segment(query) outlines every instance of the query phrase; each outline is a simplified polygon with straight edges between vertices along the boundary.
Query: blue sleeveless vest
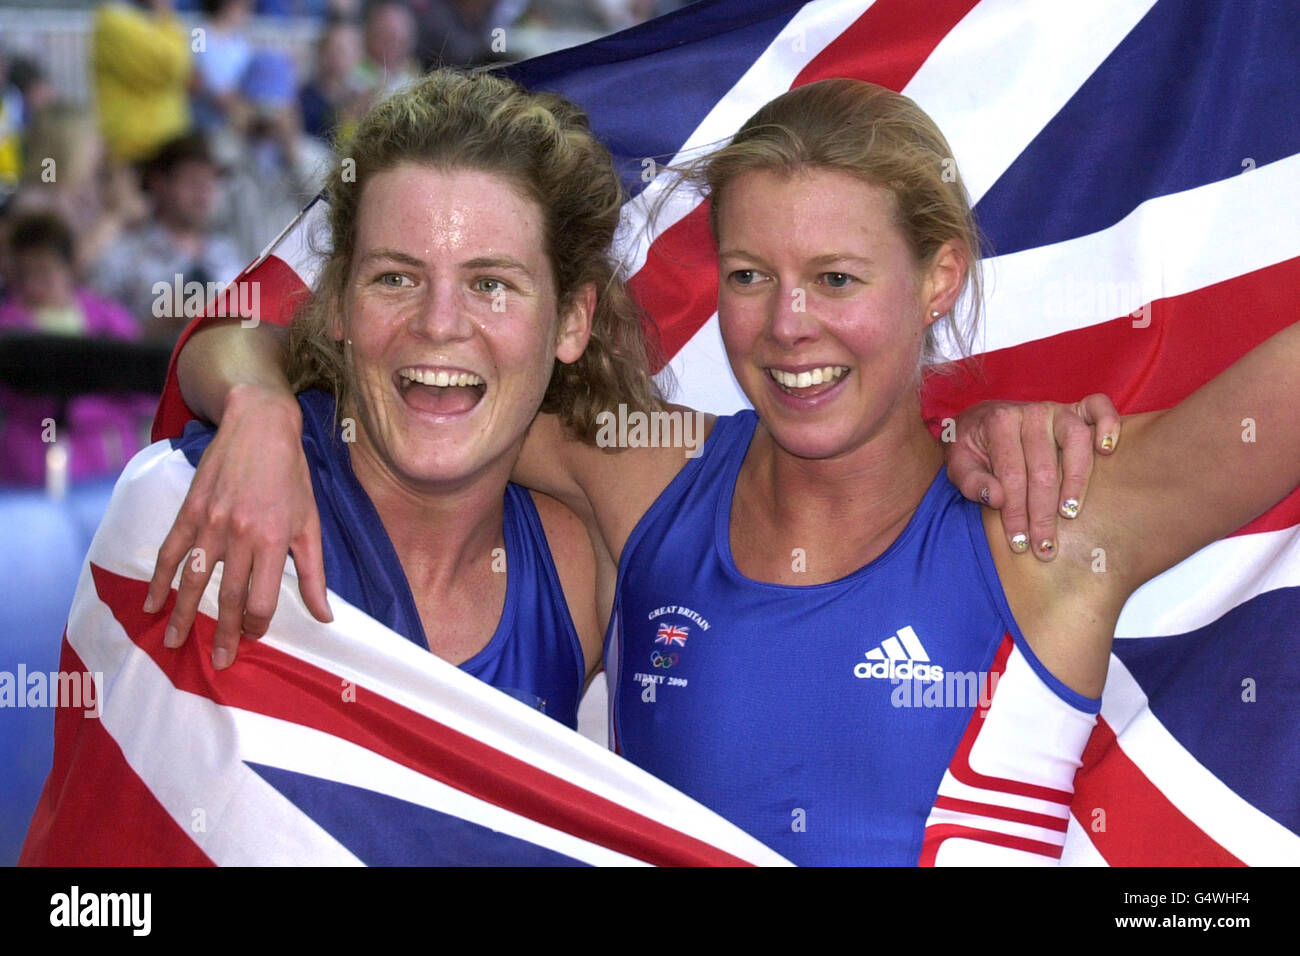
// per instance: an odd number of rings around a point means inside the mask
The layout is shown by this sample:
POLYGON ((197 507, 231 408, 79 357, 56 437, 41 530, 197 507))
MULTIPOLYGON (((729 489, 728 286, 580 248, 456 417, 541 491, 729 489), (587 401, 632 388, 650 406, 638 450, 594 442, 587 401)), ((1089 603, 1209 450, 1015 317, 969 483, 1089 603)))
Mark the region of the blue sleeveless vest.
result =
MULTIPOLYGON (((1033 655, 1014 622, 992 562, 978 504, 965 501, 941 469, 904 531, 880 557, 840 580, 812 586, 785 586, 746 579, 732 560, 728 522, 737 478, 758 418, 749 410, 719 419, 700 456, 688 463, 636 526, 621 556, 615 609, 606 643, 613 744, 622 755, 718 812, 797 864, 915 864, 922 861, 923 844, 970 836, 931 815, 946 805, 939 786, 958 761, 968 732, 978 734, 981 692, 1012 712, 1018 694, 1029 712, 1066 708, 1043 748, 1066 750, 1061 763, 1035 755, 1027 774, 984 775, 951 802, 969 831, 971 807, 1035 799, 1033 815, 1021 809, 981 811, 998 828, 998 813, 1023 813, 1036 827, 1011 838, 1026 843, 1063 843, 1073 772, 1099 706, 1055 679, 1033 655), (1039 695, 1020 676, 1004 694, 987 676, 1002 669, 1014 649, 1026 661, 1039 695), (1048 763, 1066 768, 1058 788, 1025 782, 1048 763), (1001 799, 1007 789, 1031 794, 1001 799)), ((1029 750, 1014 732, 989 745, 1010 751, 1012 765, 1029 750)))
MULTIPOLYGON (((506 487, 504 522, 507 583, 505 606, 496 631, 484 649, 461 665, 461 669, 574 728, 586 674, 583 656, 535 506, 526 488, 511 484, 506 487)), ((303 417, 303 442, 320 516, 327 586, 335 593, 422 648, 428 645, 412 592, 389 537, 369 497, 353 474, 347 447, 336 429, 334 397, 314 389, 298 395, 303 417)), ((211 425, 192 421, 174 443, 195 466, 216 431, 211 425)))

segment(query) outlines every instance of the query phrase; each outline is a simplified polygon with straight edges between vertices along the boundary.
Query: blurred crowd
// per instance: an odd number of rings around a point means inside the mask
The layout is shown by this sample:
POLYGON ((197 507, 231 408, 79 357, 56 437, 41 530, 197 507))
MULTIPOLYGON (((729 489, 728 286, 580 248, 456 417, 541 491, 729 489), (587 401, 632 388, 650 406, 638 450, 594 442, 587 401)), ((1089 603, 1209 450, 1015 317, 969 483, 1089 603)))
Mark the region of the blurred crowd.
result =
MULTIPOLYGON (((437 65, 481 65, 510 57, 506 30, 525 25, 601 33, 620 29, 685 4, 680 0, 111 0, 94 5, 86 108, 61 100, 39 59, 6 53, 0 41, 0 350, 7 332, 173 342, 189 320, 180 299, 154 288, 229 282, 267 246, 323 184, 333 140, 345 137, 371 103, 437 65), (249 33, 253 17, 305 17, 318 26, 311 62, 303 69, 283 51, 258 47, 249 33)), ((47 476, 51 421, 56 421, 72 479, 114 473, 144 444, 153 401, 141 396, 84 396, 58 402, 15 392, 0 382, 0 484, 39 483, 47 476)))

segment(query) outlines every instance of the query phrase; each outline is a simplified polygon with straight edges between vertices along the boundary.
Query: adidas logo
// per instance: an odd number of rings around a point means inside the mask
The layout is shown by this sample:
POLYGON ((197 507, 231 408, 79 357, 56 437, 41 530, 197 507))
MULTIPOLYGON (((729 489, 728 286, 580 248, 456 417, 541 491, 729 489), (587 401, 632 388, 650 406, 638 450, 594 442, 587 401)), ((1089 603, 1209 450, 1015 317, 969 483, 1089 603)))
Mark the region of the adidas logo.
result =
POLYGON ((895 635, 882 642, 880 646, 865 653, 866 660, 855 665, 853 674, 859 678, 878 678, 892 680, 942 681, 945 673, 940 665, 932 664, 912 626, 902 627, 895 635))

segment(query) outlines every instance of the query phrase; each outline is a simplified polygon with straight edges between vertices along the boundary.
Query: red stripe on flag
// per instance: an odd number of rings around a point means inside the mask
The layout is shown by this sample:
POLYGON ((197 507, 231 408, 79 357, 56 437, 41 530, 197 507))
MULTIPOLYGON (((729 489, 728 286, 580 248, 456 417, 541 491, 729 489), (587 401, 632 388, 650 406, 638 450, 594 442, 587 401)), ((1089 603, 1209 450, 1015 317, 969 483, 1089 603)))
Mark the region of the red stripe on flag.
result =
POLYGON ((944 796, 938 796, 933 804, 935 808, 1015 822, 1065 832, 1067 828, 1067 819, 1029 811, 998 805, 960 799, 944 796))
POLYGON ((91 563, 97 592, 134 642, 145 650, 176 687, 222 704, 310 727, 352 742, 475 797, 574 836, 656 865, 747 865, 745 861, 557 777, 359 686, 355 701, 343 702, 339 677, 260 642, 244 642, 237 666, 217 675, 210 662, 216 621, 198 614, 190 640, 177 652, 162 648, 162 637, 176 593, 156 616, 141 612, 148 583, 118 575, 91 563))
POLYGON ((1189 820, 1147 777, 1118 744, 1115 733, 1105 720, 1100 717, 1082 757, 1082 765, 1075 777, 1075 796, 1070 810, 1102 856, 1113 866, 1238 866, 1245 865, 1189 820), (1097 810, 1105 811, 1103 817, 1094 817, 1097 810), (1102 823, 1102 830, 1093 829, 1096 823, 1102 823))
POLYGON ((974 7, 979 0, 930 0, 924 4, 911 0, 878 0, 810 62, 794 81, 794 86, 834 77, 854 77, 867 80, 896 91, 902 90, 932 53, 939 43, 974 7))
POLYGON ((1062 854, 1062 846, 1001 833, 953 824, 930 826, 925 831, 922 851, 918 862, 919 866, 933 867, 942 843, 949 839, 967 839, 1036 854, 1058 860, 1062 854))
MULTIPOLYGON (((1129 316, 981 355, 982 381, 966 374, 928 376, 923 393, 923 411, 933 430, 944 417, 954 417, 968 406, 987 399, 1075 401, 1094 391, 1109 394, 1122 414, 1129 414, 1172 407, 1262 342, 1295 321, 1295 302, 1300 299, 1300 257, 1183 294, 1151 303, 1150 327, 1135 329, 1129 316)), ((1236 533, 1241 534, 1278 530, 1300 524, 1300 494, 1298 490, 1236 533)))
MULTIPOLYGON (((830 77, 858 77, 897 90, 905 86, 949 30, 969 12, 977 0, 937 0, 922 5, 911 0, 879 0, 811 61, 793 82, 792 87, 830 77)), ((708 226, 708 202, 704 202, 654 239, 645 262, 628 284, 647 319, 648 332, 664 360, 672 359, 717 310, 717 260, 713 241, 708 226)))
MULTIPOLYGON (((42 792, 19 859, 20 866, 111 866, 214 865, 177 821, 156 800, 150 790, 130 766, 121 749, 97 717, 86 717, 82 708, 61 707, 56 710, 54 764, 42 792)), ((65 632, 59 671, 65 674, 84 674, 88 670, 67 641, 65 632)))
POLYGON ((658 372, 666 359, 670 361, 699 330, 716 310, 718 290, 716 251, 708 223, 709 202, 705 201, 655 239, 648 251, 645 263, 628 282, 629 289, 646 318, 646 332, 656 351, 653 371, 658 372))
POLYGON ((1013 639, 1007 633, 984 680, 980 704, 975 709, 948 769, 958 781, 971 787, 1018 795, 1068 805, 1072 796, 1069 792, 1016 780, 985 775, 974 770, 970 763, 970 755, 976 740, 985 724, 985 716, 997 692, 996 686, 992 695, 984 692, 996 675, 999 682, 1005 670, 1006 663, 1014 647, 1013 639))
POLYGON ((271 255, 255 268, 244 272, 206 307, 204 315, 194 318, 182 333, 173 351, 168 370, 167 378, 155 417, 152 432, 152 441, 179 437, 187 422, 197 417, 186 404, 181 394, 176 373, 176 363, 182 349, 196 331, 212 322, 230 321, 229 316, 239 313, 239 285, 257 283, 254 287, 243 290, 243 302, 255 301, 262 307, 258 320, 278 325, 287 325, 310 291, 293 268, 277 256, 271 255))

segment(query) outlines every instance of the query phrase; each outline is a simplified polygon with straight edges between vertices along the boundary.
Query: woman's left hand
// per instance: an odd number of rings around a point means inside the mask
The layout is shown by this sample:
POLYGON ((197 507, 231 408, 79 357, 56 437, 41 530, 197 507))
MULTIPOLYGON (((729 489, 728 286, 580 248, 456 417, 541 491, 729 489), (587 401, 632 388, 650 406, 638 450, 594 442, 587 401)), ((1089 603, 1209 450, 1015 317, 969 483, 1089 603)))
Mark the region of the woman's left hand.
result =
POLYGON ((1058 403, 983 402, 966 410, 956 420, 955 440, 946 442, 949 478, 967 498, 1000 510, 1008 545, 1018 554, 1030 550, 1041 560, 1051 560, 1057 552, 1057 517, 1076 518, 1085 500, 1095 452, 1107 456, 1115 451, 1120 435, 1120 415, 1107 395, 1093 394, 1070 406, 1058 403))

